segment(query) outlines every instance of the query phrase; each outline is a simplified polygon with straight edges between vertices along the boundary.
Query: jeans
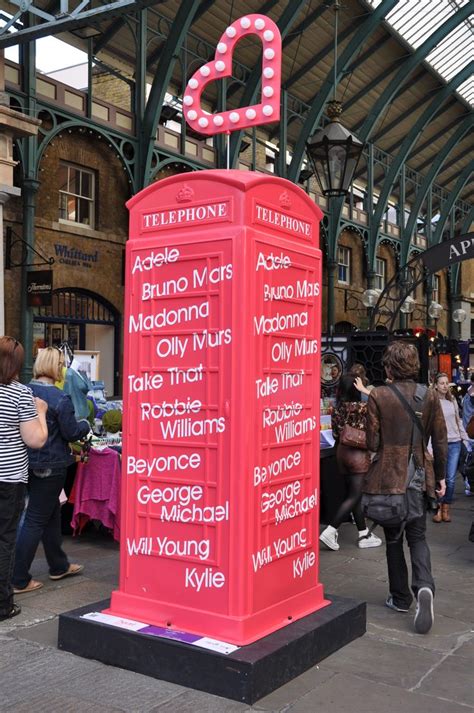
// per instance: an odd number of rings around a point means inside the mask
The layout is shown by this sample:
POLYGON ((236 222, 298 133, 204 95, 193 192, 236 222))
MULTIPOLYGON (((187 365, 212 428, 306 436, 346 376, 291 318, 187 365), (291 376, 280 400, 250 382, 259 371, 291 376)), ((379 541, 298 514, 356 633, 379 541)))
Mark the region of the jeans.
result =
POLYGON ((462 441, 458 441, 456 442, 448 443, 448 453, 446 469, 446 491, 444 497, 441 502, 448 504, 452 503, 455 487, 456 475, 461 453, 462 441))
POLYGON ((51 476, 39 479, 30 469, 29 474, 28 491, 29 499, 23 523, 18 535, 14 570, 13 575, 13 583, 16 588, 22 589, 27 586, 32 577, 29 571, 37 550, 40 541, 42 541, 50 575, 58 575, 67 571, 69 566, 68 558, 62 547, 60 506, 59 501, 59 495, 63 487, 66 476, 66 468, 55 470, 51 476))
POLYGON ((15 555, 15 543, 19 518, 23 508, 26 485, 22 483, 8 483, 0 482, 0 616, 6 616, 11 612, 13 605, 13 597, 12 578, 15 555))
MULTIPOLYGON (((410 551, 412 571, 412 591, 416 599, 419 588, 428 587, 434 594, 435 588, 434 582, 431 572, 430 552, 426 540, 426 511, 423 516, 407 524, 404 531, 410 551)), ((398 527, 384 528, 386 543, 386 555, 388 568, 389 590, 393 598, 394 604, 402 608, 409 608, 413 600, 408 581, 408 571, 403 548, 403 534, 398 539, 394 539, 399 531, 398 527)))

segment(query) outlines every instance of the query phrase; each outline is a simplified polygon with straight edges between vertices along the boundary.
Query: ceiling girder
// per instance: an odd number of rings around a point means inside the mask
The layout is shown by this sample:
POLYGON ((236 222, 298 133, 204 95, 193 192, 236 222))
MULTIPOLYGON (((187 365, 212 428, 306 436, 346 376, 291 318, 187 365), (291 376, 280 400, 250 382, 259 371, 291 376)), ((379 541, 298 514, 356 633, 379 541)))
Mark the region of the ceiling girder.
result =
MULTIPOLYGON (((33 13, 33 5, 29 6, 28 13, 45 18, 44 23, 36 24, 13 33, 8 33, 8 29, 19 17, 26 13, 21 9, 0 31, 0 48, 7 47, 29 42, 47 36, 75 30, 85 26, 94 25, 106 19, 112 19, 148 6, 163 2, 166 0, 119 0, 87 10, 78 10, 89 4, 90 0, 85 0, 78 8, 69 14, 52 15, 36 9, 33 13)), ((22 8, 25 0, 10 0, 22 8)))
MULTIPOLYGON (((288 90, 307 73, 315 67, 318 63, 332 52, 334 48, 334 41, 332 40, 320 49, 321 50, 314 55, 292 75, 288 78, 284 84, 284 88, 288 90)), ((338 42, 342 42, 353 34, 361 24, 363 20, 360 18, 354 22, 349 24, 338 36, 338 42)))
POLYGON ((165 95, 168 90, 169 83, 184 40, 198 10, 200 5, 200 0, 190 0, 181 4, 172 24, 170 31, 165 43, 153 80, 145 111, 142 128, 139 139, 142 146, 142 158, 140 167, 139 188, 146 186, 150 175, 153 152, 158 124, 165 95))
MULTIPOLYGON (((282 38, 286 37, 291 27, 306 3, 306 0, 288 0, 288 3, 281 16, 276 23, 279 28, 282 38)), ((255 103, 261 80, 261 61, 259 60, 250 75, 245 86, 241 103, 242 106, 248 106, 255 103)), ((241 131, 234 131, 229 139, 230 143, 229 154, 230 167, 234 167, 238 159, 243 132, 241 131)))
MULTIPOLYGON (((419 100, 387 124, 382 127, 378 133, 371 137, 371 141, 375 144, 385 135, 389 133, 394 129, 402 122, 409 118, 430 100, 430 95, 425 95, 419 100)), ((393 153, 400 145, 403 139, 400 139, 384 150, 389 154, 393 153)))
POLYGON ((474 71, 474 60, 467 65, 445 86, 438 92, 435 98, 416 121, 402 143, 400 150, 394 159, 387 173, 380 196, 379 196, 376 208, 370 220, 370 225, 374 246, 376 245, 381 221, 398 175, 412 148, 427 125, 428 125, 439 108, 449 96, 474 71))
POLYGON ((406 60, 399 69, 396 75, 382 93, 370 111, 360 130, 360 137, 363 142, 367 141, 371 135, 377 123, 400 88, 404 86, 408 80, 412 72, 429 54, 439 43, 448 36, 453 29, 470 16, 474 10, 474 0, 470 0, 465 6, 459 9, 444 23, 423 42, 406 60))
MULTIPOLYGON (((321 119, 325 105, 334 89, 333 83, 334 79, 332 70, 330 70, 320 90, 314 99, 304 124, 295 145, 292 160, 288 169, 288 178, 296 183, 306 148, 306 142, 313 133, 321 119)), ((365 19, 344 49, 338 61, 338 82, 354 59, 360 48, 369 38, 372 33, 387 14, 397 4, 398 0, 384 0, 372 13, 370 13, 365 19)))
POLYGON ((433 236, 433 244, 436 244, 441 241, 445 225, 448 219, 452 209, 462 190, 474 169, 474 158, 463 170, 455 186, 449 195, 448 199, 444 205, 433 236))
POLYGON ((457 130, 451 136, 443 148, 437 155, 433 162, 430 170, 424 179, 416 194, 416 198, 411 208, 410 215, 406 225, 402 233, 402 248, 405 252, 405 262, 408 255, 410 242, 416 226, 416 221, 426 196, 438 174, 441 171, 445 161, 453 149, 462 139, 467 134, 474 124, 474 116, 469 116, 457 130))
MULTIPOLYGON (((429 139, 413 149, 408 158, 407 161, 409 161, 416 155, 422 152, 429 147, 435 142, 446 135, 446 133, 456 126, 464 118, 461 114, 448 124, 443 126, 436 134, 432 135, 429 139)), ((438 116, 449 110, 453 106, 458 103, 453 97, 452 99, 443 105, 437 115, 436 114, 432 121, 436 120, 438 116)), ((432 158, 428 158, 418 169, 420 171, 432 163, 432 158)))

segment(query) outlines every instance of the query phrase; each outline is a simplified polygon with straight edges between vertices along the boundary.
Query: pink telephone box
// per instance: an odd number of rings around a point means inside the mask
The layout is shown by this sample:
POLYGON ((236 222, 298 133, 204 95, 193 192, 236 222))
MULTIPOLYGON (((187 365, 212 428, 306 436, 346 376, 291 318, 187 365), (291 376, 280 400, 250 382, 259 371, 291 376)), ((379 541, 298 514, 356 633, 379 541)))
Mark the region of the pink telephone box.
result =
POLYGON ((321 253, 318 247, 321 212, 301 189, 284 179, 247 172, 210 170, 171 177, 148 187, 129 201, 130 229, 126 260, 124 374, 124 431, 120 586, 112 595, 111 613, 155 625, 199 634, 241 645, 248 644, 326 605, 319 577, 319 434, 321 291, 321 253))

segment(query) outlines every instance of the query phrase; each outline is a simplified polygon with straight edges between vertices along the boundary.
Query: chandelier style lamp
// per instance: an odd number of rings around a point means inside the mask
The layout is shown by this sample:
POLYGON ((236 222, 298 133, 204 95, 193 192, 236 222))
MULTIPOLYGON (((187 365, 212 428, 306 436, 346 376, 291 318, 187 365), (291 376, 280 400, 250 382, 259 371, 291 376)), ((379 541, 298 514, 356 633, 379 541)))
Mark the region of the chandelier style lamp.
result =
POLYGON ((364 147, 364 144, 342 125, 339 120, 342 113, 342 105, 337 99, 337 49, 339 0, 334 0, 334 70, 333 99, 328 102, 326 112, 330 120, 328 124, 314 135, 307 143, 307 152, 310 162, 319 184, 323 195, 330 197, 345 196, 349 191, 353 176, 364 147))

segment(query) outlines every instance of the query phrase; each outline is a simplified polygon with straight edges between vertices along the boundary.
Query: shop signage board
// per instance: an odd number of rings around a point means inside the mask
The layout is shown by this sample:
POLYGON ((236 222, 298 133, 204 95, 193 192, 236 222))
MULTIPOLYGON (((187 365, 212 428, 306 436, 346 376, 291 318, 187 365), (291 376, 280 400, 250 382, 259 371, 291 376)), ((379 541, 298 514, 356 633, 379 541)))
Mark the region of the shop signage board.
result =
POLYGON ((170 177, 148 187, 130 200, 130 238, 127 244, 125 301, 123 470, 120 578, 119 589, 112 594, 110 613, 155 625, 208 636, 243 646, 327 604, 319 578, 319 429, 321 294, 321 253, 319 249, 319 223, 322 213, 301 188, 283 179, 250 172, 217 170, 170 177))
POLYGON ((43 270, 41 271, 28 271, 27 274, 26 286, 27 292, 27 305, 30 307, 45 306, 51 306, 52 302, 53 280, 53 274, 52 270, 43 270))

